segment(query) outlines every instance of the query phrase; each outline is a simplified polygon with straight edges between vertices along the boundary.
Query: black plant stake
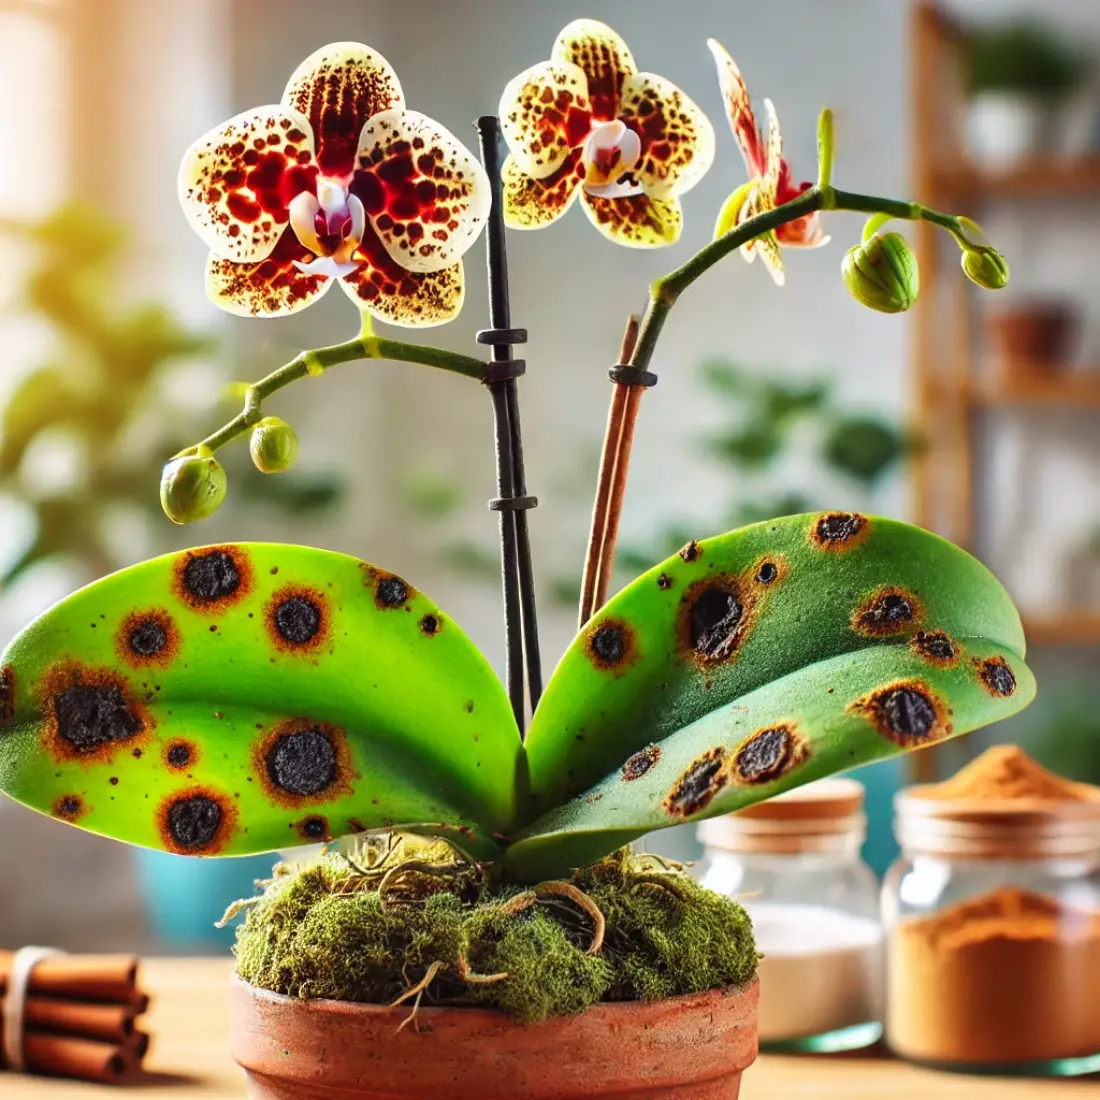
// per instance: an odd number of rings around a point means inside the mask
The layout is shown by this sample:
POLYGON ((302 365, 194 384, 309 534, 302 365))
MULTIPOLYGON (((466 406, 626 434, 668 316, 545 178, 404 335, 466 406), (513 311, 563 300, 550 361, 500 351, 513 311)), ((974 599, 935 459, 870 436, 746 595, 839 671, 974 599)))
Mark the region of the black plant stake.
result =
POLYGON ((526 330, 511 328, 506 251, 501 194, 499 119, 492 115, 479 117, 476 124, 481 158, 492 188, 493 203, 486 231, 490 328, 477 333, 477 341, 491 347, 491 360, 486 375, 494 406, 498 485, 498 496, 488 507, 500 513, 505 625, 507 644, 507 681, 510 700, 521 732, 525 729, 524 702, 524 665, 526 661, 526 683, 532 709, 536 706, 542 691, 542 682, 530 541, 526 510, 537 506, 537 498, 527 495, 516 379, 525 372, 525 361, 513 358, 511 345, 526 342, 526 330))

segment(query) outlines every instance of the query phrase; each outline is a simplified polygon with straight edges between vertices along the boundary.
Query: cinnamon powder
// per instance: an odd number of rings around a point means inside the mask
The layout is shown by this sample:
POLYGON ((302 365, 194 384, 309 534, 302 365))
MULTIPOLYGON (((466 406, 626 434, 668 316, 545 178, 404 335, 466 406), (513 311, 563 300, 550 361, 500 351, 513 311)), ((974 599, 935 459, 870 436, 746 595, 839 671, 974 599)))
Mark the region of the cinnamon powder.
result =
MULTIPOLYGON (((891 1046, 901 1055, 926 1062, 976 1064, 1039 1062, 1100 1054, 1100 912, 1007 884, 928 916, 900 920, 889 936, 888 1036, 891 1046)), ((1065 780, 1043 769, 1017 747, 1004 746, 990 750, 946 782, 905 792, 910 799, 934 799, 948 816, 958 803, 985 803, 1011 823, 1014 808, 1045 806, 1056 812, 1059 803, 1080 812, 1080 803, 1100 802, 1100 790, 1065 780)), ((961 843, 957 856, 967 860, 966 868, 952 872, 961 886, 975 864, 961 843)), ((1022 865, 992 862, 980 874, 987 884, 995 867, 1004 865, 1006 878, 1022 865)), ((1088 906, 1089 887, 1081 879, 1082 905, 1088 906)), ((1026 843, 1028 828, 1022 828, 1021 841, 1026 843)))

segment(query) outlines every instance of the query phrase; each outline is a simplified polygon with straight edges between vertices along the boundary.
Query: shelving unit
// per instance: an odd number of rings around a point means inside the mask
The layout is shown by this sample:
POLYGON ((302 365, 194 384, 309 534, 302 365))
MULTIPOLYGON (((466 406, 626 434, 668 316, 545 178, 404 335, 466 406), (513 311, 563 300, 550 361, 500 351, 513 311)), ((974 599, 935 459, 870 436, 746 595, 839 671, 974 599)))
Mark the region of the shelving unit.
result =
MULTIPOLYGON (((980 418, 993 418, 1006 408, 1067 409, 1095 418, 1100 412, 1100 370, 1021 378, 987 377, 976 369, 972 325, 978 294, 960 275, 955 248, 946 248, 940 230, 923 223, 916 226, 915 242, 923 291, 914 309, 912 354, 916 425, 927 443, 915 464, 915 521, 968 548, 977 542, 975 497, 981 476, 975 461, 975 429, 980 418)), ((1100 195, 1100 154, 1068 162, 1048 157, 1004 171, 986 171, 969 163, 957 140, 958 109, 964 101, 959 54, 967 33, 932 0, 916 0, 911 9, 910 46, 914 192, 921 201, 940 209, 965 211, 980 220, 983 206, 990 200, 1047 199, 1100 195)), ((1031 644, 1100 645, 1100 610, 1067 610, 1024 620, 1031 644)), ((911 766, 915 780, 935 778, 936 753, 916 753, 911 766)))

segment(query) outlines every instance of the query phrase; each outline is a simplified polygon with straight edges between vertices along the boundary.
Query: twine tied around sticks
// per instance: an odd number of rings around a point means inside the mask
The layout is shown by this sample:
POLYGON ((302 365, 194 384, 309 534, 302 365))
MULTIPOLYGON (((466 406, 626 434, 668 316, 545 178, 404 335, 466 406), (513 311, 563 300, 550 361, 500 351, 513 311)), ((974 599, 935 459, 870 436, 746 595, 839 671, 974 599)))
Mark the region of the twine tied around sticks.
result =
POLYGON ((36 966, 44 960, 64 955, 63 951, 49 947, 27 946, 15 952, 6 993, 0 1011, 0 1018, 3 1022, 3 1059, 13 1072, 22 1072, 26 1069, 25 1054, 25 1016, 31 977, 36 966))

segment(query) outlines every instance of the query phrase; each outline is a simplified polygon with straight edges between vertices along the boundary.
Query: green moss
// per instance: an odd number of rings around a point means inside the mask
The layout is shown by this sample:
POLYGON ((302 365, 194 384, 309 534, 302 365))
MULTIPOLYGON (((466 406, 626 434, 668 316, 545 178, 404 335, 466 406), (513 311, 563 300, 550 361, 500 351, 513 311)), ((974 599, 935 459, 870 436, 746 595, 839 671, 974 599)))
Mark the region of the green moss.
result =
POLYGON ((650 1000, 745 983, 754 975, 758 958, 748 917, 740 906, 699 886, 693 879, 650 858, 621 851, 578 874, 572 881, 604 914, 606 926, 602 948, 593 953, 594 922, 589 914, 568 898, 489 882, 479 867, 457 862, 448 848, 405 839, 385 852, 375 843, 362 846, 350 859, 332 852, 307 865, 280 865, 261 895, 245 903, 248 913, 237 933, 237 972, 250 984, 290 996, 388 1004, 417 986, 439 964, 421 993, 423 1004, 469 1004, 495 1008, 526 1022, 578 1012, 600 1001, 650 1000))

